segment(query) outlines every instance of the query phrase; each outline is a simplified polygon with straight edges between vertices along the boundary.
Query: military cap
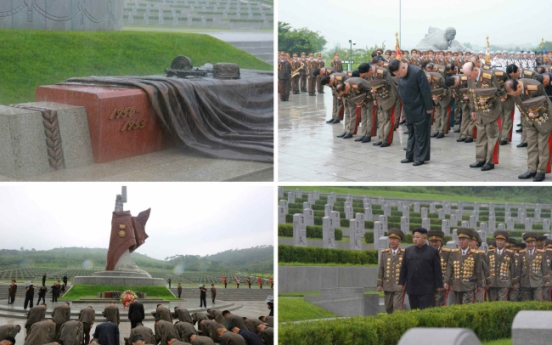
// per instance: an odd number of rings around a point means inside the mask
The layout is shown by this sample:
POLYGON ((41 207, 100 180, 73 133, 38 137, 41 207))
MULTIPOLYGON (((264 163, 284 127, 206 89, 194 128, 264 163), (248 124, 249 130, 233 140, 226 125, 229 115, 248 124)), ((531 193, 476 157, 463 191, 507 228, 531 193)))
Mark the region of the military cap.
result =
POLYGON ((472 230, 467 228, 459 228, 457 231, 458 238, 465 238, 470 239, 473 237, 472 234, 472 230))
POLYGON ((536 241, 538 236, 537 233, 533 232, 526 232, 528 233, 524 233, 522 237, 525 242, 532 241, 536 241))
POLYGON ((430 49, 426 51, 429 53, 431 53, 429 52, 433 53, 435 52, 431 49, 430 49))
POLYGON ((526 244, 521 242, 515 244, 515 248, 520 249, 524 249, 526 248, 526 244))
POLYGON ((399 241, 403 241, 404 237, 404 234, 400 229, 396 228, 392 228, 388 230, 388 237, 391 238, 395 238, 401 240, 399 241))
POLYGON ((444 232, 440 230, 429 230, 427 234, 428 234, 428 240, 430 241, 434 240, 438 240, 442 242, 444 241, 444 232))
POLYGON ((459 55, 464 55, 464 52, 460 50, 458 52, 459 55))
POLYGON ((503 239, 507 241, 508 241, 509 237, 509 235, 507 231, 503 230, 496 230, 493 235, 495 239, 503 239))
POLYGON ((410 52, 412 53, 415 52, 419 52, 417 49, 413 48, 413 50, 412 48, 410 52))
POLYGON ((298 54, 297 53, 293 53, 292 57, 293 56, 297 56, 298 54))
POLYGON ((377 51, 375 52, 379 52, 383 53, 383 49, 379 48, 375 50, 377 51))
POLYGON ((508 238, 507 242, 506 247, 514 247, 514 246, 517 242, 517 240, 515 238, 511 237, 509 238, 508 238))
POLYGON ((321 53, 317 53, 317 56, 322 56, 322 54, 321 53))
POLYGON ((508 51, 504 50, 506 51, 501 52, 504 53, 508 54, 508 51))
POLYGON ((548 248, 552 248, 552 239, 547 239, 545 242, 545 246, 548 248))
POLYGON ((412 231, 413 233, 413 234, 417 232, 421 233, 422 234, 427 234, 427 229, 423 228, 416 228, 412 231))
POLYGON ((496 248, 496 241, 494 240, 489 240, 487 241, 489 248, 489 249, 493 249, 496 248))
POLYGON ((339 52, 335 52, 334 55, 334 56, 339 55, 339 52))
POLYGON ((387 52, 391 53, 392 51, 388 49, 384 51, 386 52, 384 53, 389 53, 387 52))
POLYGON ((305 52, 301 52, 301 54, 305 54, 306 56, 306 53, 305 52))
POLYGON ((472 230, 472 240, 475 240, 478 244, 478 246, 481 246, 482 242, 482 240, 478 232, 472 230))
POLYGON ((537 243, 540 244, 544 244, 545 242, 548 238, 547 236, 543 235, 539 236, 537 238, 537 243))

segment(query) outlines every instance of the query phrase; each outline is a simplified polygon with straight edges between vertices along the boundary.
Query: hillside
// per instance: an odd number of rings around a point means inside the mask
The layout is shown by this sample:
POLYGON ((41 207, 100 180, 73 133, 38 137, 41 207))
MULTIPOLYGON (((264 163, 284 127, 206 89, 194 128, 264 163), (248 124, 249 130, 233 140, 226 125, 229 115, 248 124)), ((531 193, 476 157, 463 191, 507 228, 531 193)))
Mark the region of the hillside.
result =
POLYGON ((194 66, 199 67, 207 63, 230 62, 239 64, 243 69, 272 70, 272 66, 222 41, 208 35, 183 33, 123 31, 115 32, 83 32, 0 30, 0 76, 0 104, 28 102, 35 100, 35 91, 38 86, 63 82, 71 77, 98 76, 153 75, 164 75, 164 68, 169 68, 173 59, 179 55, 185 55, 191 58, 194 66))

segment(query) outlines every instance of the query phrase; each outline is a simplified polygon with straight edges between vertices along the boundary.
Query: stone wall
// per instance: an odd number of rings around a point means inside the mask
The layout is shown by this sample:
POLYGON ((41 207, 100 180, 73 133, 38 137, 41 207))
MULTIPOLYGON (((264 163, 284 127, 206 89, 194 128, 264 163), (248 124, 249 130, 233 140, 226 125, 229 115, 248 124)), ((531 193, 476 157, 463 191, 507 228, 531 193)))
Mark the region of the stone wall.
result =
POLYGON ((304 292, 320 291, 326 288, 352 288, 354 287, 375 289, 377 282, 377 267, 354 267, 336 266, 332 267, 320 266, 278 266, 278 281, 279 293, 304 292))

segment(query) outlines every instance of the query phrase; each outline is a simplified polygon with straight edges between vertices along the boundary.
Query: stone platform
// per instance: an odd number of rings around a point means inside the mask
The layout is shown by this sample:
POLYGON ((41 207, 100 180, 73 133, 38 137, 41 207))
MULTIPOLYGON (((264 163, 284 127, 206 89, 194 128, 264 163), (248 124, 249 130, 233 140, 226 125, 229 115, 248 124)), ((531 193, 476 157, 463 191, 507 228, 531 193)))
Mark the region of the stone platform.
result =
MULTIPOLYGON (((444 138, 440 139, 431 138, 431 159, 429 163, 415 168, 410 164, 403 164, 399 161, 404 159, 407 136, 403 134, 407 127, 402 126, 395 132, 392 145, 385 148, 373 146, 374 136, 371 143, 362 144, 353 140, 359 136, 346 140, 335 137, 343 132, 343 123, 332 125, 324 123, 331 118, 332 102, 331 92, 326 87, 325 93, 310 97, 306 92, 296 95, 291 94, 289 102, 278 102, 278 138, 279 163, 278 180, 284 182, 310 182, 314 181, 351 182, 471 182, 521 182, 533 180, 519 180, 517 176, 527 171, 527 148, 516 148, 522 138, 520 133, 513 133, 512 143, 500 147, 500 162, 493 170, 484 172, 479 169, 468 168, 470 164, 475 162, 475 142, 466 144, 455 142, 460 134, 451 132, 444 138)), ((519 122, 519 113, 516 108, 514 130, 519 122)), ((547 173, 545 182, 552 180, 547 173)))
POLYGON ((71 279, 72 285, 98 285, 121 286, 165 286, 166 284, 165 280, 161 278, 152 278, 146 271, 132 271, 115 270, 111 271, 102 271, 93 273, 92 276, 76 276, 71 279))

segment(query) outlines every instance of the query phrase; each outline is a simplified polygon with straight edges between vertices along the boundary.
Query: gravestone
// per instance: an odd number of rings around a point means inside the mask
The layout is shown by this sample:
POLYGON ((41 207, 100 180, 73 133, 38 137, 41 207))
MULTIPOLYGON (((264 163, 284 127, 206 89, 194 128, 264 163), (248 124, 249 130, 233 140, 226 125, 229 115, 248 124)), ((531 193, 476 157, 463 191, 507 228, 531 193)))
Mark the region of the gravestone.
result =
POLYGON ((303 202, 303 209, 306 209, 311 208, 311 204, 308 202, 303 202))
POLYGON ((481 247, 480 245, 479 250, 481 250, 485 251, 485 254, 488 250, 488 245, 486 241, 486 237, 487 235, 486 231, 482 230, 478 230, 477 232, 478 232, 481 238, 482 242, 481 247))
POLYGON ((456 211, 456 217, 458 221, 461 221, 463 218, 463 211, 457 210, 456 211))
POLYGON ((429 212, 431 213, 435 213, 436 211, 435 203, 431 203, 430 206, 429 212))
POLYGON ((428 218, 428 209, 424 207, 422 207, 421 210, 421 218, 428 218))
POLYGON ((463 211, 464 203, 462 202, 458 202, 457 205, 457 209, 461 214, 463 211))
POLYGON ((505 212, 510 213, 510 207, 511 207, 509 203, 506 203, 505 206, 505 212))
POLYGON ((454 214, 454 213, 450 215, 450 226, 455 226, 453 227, 457 226, 458 222, 456 214, 454 214))
POLYGON ((348 204, 352 206, 353 203, 352 198, 353 197, 347 196, 346 196, 345 200, 345 204, 348 204))
POLYGON ((542 225, 543 231, 548 232, 550 232, 550 220, 548 219, 543 219, 542 221, 542 225))
POLYGON ((372 221, 373 219, 372 209, 371 204, 367 203, 365 205, 364 211, 365 219, 368 221, 372 221))
POLYGON ((473 215, 470 215, 469 227, 473 229, 475 229, 477 224, 475 215, 471 214, 473 215))
POLYGON ((375 221, 374 224, 374 231, 373 229, 374 235, 373 234, 374 240, 374 248, 376 249, 380 249, 379 246, 378 241, 380 237, 384 236, 384 234, 383 223, 380 221, 375 221))
POLYGON ((442 222, 442 231, 443 231, 445 236, 450 236, 450 228, 449 221, 445 219, 443 219, 442 222))
POLYGON ((288 203, 295 203, 295 193, 293 192, 288 192, 288 203))
POLYGON ((461 226, 463 228, 469 228, 469 222, 467 221, 462 221, 461 226))
POLYGON ((348 219, 352 219, 354 216, 354 211, 353 207, 349 204, 346 204, 344 209, 345 213, 345 218, 348 219))
POLYGON ((510 211, 505 211, 504 220, 506 220, 506 219, 511 217, 510 211))
POLYGON ((499 223, 498 226, 498 230, 506 230, 506 227, 504 223, 499 223))
POLYGON ((285 224, 286 222, 286 214, 283 206, 278 206, 278 224, 285 224))
POLYGON ((439 219, 445 219, 445 214, 444 209, 439 209, 438 214, 439 219))
POLYGON ((350 222, 350 226, 349 230, 350 236, 350 249, 353 250, 362 250, 362 246, 361 239, 363 235, 361 228, 361 223, 359 220, 355 219, 351 219, 350 222))
POLYGON ((402 216, 409 217, 409 206, 407 205, 403 205, 402 208, 402 216))
POLYGON ((388 230, 388 221, 387 216, 383 215, 380 215, 379 217, 379 221, 383 224, 383 228, 384 232, 387 232, 388 230))
POLYGON ((330 216, 332 219, 332 226, 335 228, 339 228, 341 227, 340 220, 340 213, 337 211, 331 211, 330 216))
POLYGON ((517 212, 518 222, 521 222, 521 218, 520 218, 521 216, 524 212, 523 208, 518 208, 518 214, 517 212))
POLYGON ((379 197, 378 202, 381 206, 382 205, 385 203, 385 199, 383 197, 379 197))
POLYGON ((402 345, 421 344, 420 340, 423 339, 423 345, 481 345, 481 342, 472 330, 465 328, 427 328, 412 328, 405 332, 397 345, 402 345))
POLYGON ((332 211, 332 207, 328 204, 326 204, 324 209, 325 213, 325 217, 330 217, 332 211))
POLYGON ((448 202, 447 201, 444 205, 444 210, 445 214, 450 215, 451 213, 451 204, 448 202))
POLYGON ((315 199, 313 194, 311 193, 310 193, 307 195, 308 199, 308 203, 312 205, 316 204, 315 203, 315 199))
POLYGON ((524 213, 526 213, 527 207, 527 206, 524 202, 523 204, 522 202, 521 207, 524 213))
POLYGON ((332 192, 328 195, 328 203, 333 207, 335 203, 337 200, 337 198, 336 193, 332 192))
POLYGON ((476 202, 475 204, 474 202, 474 211, 479 212, 480 208, 480 204, 476 202))
POLYGON ((295 194, 297 199, 298 198, 302 198, 302 190, 300 189, 296 189, 295 194))
POLYGON ((490 232, 494 232, 496 229, 496 219, 493 215, 493 217, 489 217, 489 230, 490 232))
POLYGON ((278 187, 278 197, 280 198, 284 197, 284 188, 282 187, 278 187))
POLYGON ((370 200, 367 196, 363 196, 363 205, 370 204, 371 204, 370 200))
POLYGON ((306 227, 307 226, 314 226, 314 213, 312 209, 308 208, 303 210, 304 219, 306 227))
POLYGON ((552 311, 538 311, 520 310, 515 316, 512 325, 512 345, 532 345, 549 344, 552 337, 552 327, 549 326, 552 324, 552 311))
POLYGON ((479 221, 479 211, 473 211, 473 213, 472 213, 475 217, 476 222, 479 221))
POLYGON ((420 203, 416 202, 414 204, 414 211, 415 213, 419 213, 420 211, 420 203))
POLYGON ((531 218, 527 218, 525 221, 525 231, 532 231, 533 225, 532 227, 533 223, 533 222, 531 218))
POLYGON ((422 228, 424 228, 428 230, 430 230, 430 219, 428 218, 423 218, 422 221, 422 228))
POLYGON ((507 230, 512 231, 510 230, 514 230, 514 219, 510 217, 511 218, 507 218, 506 221, 507 230))
POLYGON ((379 264, 381 257, 382 250, 389 248, 389 237, 387 236, 382 236, 377 240, 378 244, 378 264, 379 264))
POLYGON ((315 201, 320 199, 320 195, 319 191, 316 190, 313 192, 315 201))
POLYGON ((493 212, 494 213, 495 206, 494 203, 489 203, 489 208, 488 206, 489 210, 489 213, 493 212))
MULTIPOLYGON (((452 241, 448 241, 445 246, 446 246, 446 248, 452 249, 456 249, 458 248, 458 244, 455 241, 451 240, 452 241)), ((447 305, 449 305, 448 303, 447 305)))
POLYGON ((279 205, 280 207, 281 205, 284 209, 284 213, 287 215, 289 213, 288 202, 287 200, 280 200, 279 205))
POLYGON ((485 231, 486 234, 488 230, 487 224, 486 222, 480 222, 479 225, 479 229, 485 231))
POLYGON ((458 231, 457 229, 453 229, 452 234, 452 239, 457 245, 458 243, 458 236, 457 231, 458 231))
POLYGON ((389 205, 384 205, 383 207, 384 215, 388 217, 391 215, 391 206, 389 205))
POLYGON ((365 230, 365 221, 364 214, 362 213, 356 213, 355 219, 359 224, 361 231, 362 236, 364 236, 365 230))
POLYGON ((401 216, 401 231, 406 234, 407 233, 408 233, 410 229, 409 222, 409 217, 407 217, 403 216, 402 218, 401 216))
POLYGON ((534 221, 539 222, 541 219, 541 212, 540 205, 536 204, 539 206, 535 208, 534 213, 534 221))
POLYGON ((307 246, 306 229, 305 219, 303 214, 294 214, 293 217, 293 234, 294 246, 307 246))
POLYGON ((334 248, 336 247, 335 238, 335 227, 333 226, 333 222, 331 217, 323 217, 322 221, 323 225, 323 248, 334 248))

